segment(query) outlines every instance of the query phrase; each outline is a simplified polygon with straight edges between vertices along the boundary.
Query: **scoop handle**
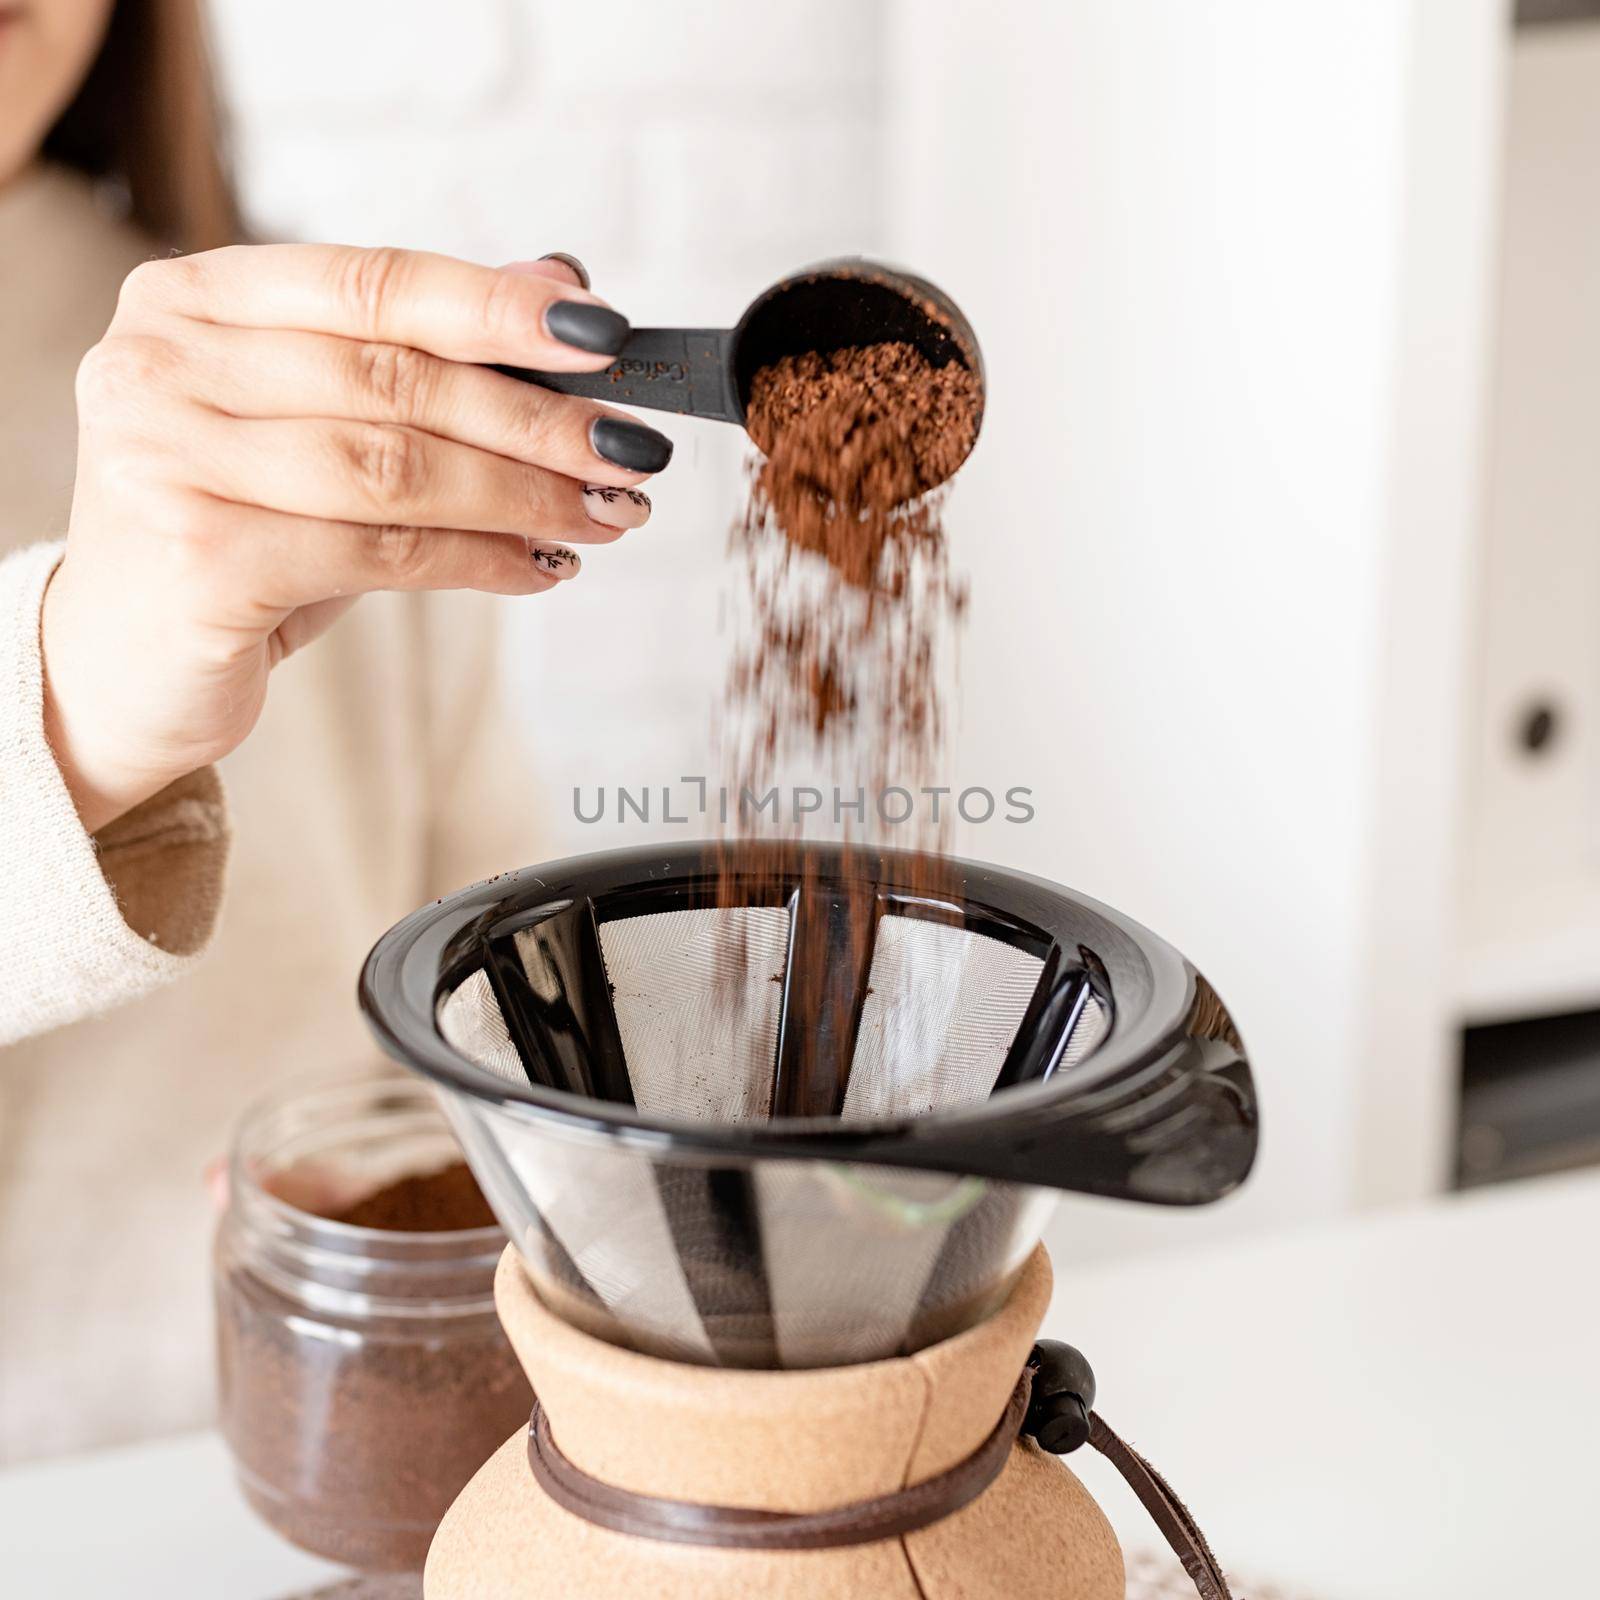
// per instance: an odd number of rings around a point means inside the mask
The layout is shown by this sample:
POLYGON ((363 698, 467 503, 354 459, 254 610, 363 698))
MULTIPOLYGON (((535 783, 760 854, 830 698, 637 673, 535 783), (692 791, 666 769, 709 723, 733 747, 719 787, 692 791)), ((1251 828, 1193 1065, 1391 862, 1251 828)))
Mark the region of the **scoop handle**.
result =
POLYGON ((621 404, 741 424, 745 420, 731 368, 732 331, 666 328, 633 329, 613 365, 597 373, 554 373, 501 365, 494 370, 553 391, 621 404))

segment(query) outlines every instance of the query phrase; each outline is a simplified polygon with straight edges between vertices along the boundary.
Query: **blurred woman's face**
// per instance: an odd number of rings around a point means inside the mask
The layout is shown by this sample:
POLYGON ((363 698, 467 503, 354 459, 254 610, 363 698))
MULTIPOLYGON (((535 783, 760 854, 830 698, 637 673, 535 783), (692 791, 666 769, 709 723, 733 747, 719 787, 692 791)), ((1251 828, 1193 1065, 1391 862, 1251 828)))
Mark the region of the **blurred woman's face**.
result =
POLYGON ((87 72, 105 31, 115 0, 0 0, 0 183, 4 183, 32 161, 61 111, 69 104, 87 72))

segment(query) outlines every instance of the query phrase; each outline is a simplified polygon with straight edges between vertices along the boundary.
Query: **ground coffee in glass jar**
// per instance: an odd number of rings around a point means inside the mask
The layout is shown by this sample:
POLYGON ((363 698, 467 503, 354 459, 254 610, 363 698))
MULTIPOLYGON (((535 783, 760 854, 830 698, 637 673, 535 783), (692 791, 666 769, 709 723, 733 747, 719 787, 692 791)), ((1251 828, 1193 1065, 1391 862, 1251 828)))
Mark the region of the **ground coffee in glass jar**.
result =
POLYGON ((465 1162, 458 1161, 429 1172, 400 1176, 370 1193, 325 1214, 332 1220, 351 1226, 398 1232, 447 1232, 493 1227, 496 1219, 465 1162))
POLYGON ((243 1125, 230 1172, 230 1204, 216 1243, 216 1292, 221 1422, 244 1490, 255 1509, 288 1539, 317 1553, 369 1572, 420 1569, 439 1519, 478 1467, 528 1419, 532 1393, 495 1315, 491 1284, 504 1241, 424 1085, 365 1080, 285 1096, 258 1108, 243 1125), (286 1203, 271 1192, 275 1172, 296 1173, 295 1194, 315 1193, 306 1173, 323 1176, 342 1198, 327 1217, 286 1203), (364 1187, 352 1172, 385 1173, 364 1187))

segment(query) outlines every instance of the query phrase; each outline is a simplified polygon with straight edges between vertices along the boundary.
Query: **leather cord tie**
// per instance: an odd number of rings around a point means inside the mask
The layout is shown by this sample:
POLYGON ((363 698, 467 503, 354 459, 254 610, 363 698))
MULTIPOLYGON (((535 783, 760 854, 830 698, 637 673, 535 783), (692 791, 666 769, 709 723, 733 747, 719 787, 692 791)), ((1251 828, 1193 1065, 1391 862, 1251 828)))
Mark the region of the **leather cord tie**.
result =
POLYGON ((1031 1373, 1023 1373, 999 1422, 978 1449, 946 1472, 909 1488, 819 1512, 794 1513, 683 1502, 622 1490, 588 1474, 571 1462, 553 1441, 547 1416, 536 1399, 529 1427, 528 1454, 533 1474, 545 1494, 562 1508, 611 1531, 670 1542, 727 1548, 784 1551, 823 1549, 868 1543, 911 1532, 938 1521, 976 1499, 1000 1474, 1017 1438, 1027 1407, 1031 1373))
POLYGON ((941 1474, 908 1488, 818 1512, 784 1512, 681 1501, 620 1489, 575 1466, 554 1441, 547 1415, 536 1398, 529 1423, 527 1454, 533 1476, 546 1496, 566 1511, 613 1532, 665 1542, 731 1549, 786 1551, 838 1548, 893 1538, 934 1524, 974 1501, 998 1478, 1020 1434, 1033 1437, 1043 1448, 1059 1455, 1087 1442, 1114 1465, 1142 1502, 1204 1600, 1233 1600, 1228 1584, 1200 1528, 1165 1480, 1146 1459, 1116 1435, 1091 1408, 1095 1383, 1084 1359, 1069 1347, 1044 1341, 1036 1345, 995 1428, 972 1454, 941 1474), (1061 1353, 1071 1358, 1063 1374, 1061 1353))

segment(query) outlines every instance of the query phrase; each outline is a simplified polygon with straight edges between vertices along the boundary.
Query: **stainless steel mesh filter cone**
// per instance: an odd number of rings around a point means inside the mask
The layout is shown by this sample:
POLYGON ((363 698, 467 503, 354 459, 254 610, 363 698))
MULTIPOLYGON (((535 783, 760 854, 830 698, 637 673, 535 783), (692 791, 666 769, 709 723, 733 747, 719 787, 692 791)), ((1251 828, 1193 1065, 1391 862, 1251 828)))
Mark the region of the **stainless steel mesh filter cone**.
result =
POLYGON ((1058 1188, 1178 1205, 1217 1199, 1248 1172, 1258 1139, 1254 1088, 1238 1036, 1217 995, 1173 948, 1109 909, 1036 879, 980 865, 818 845, 746 852, 731 877, 713 845, 609 853, 507 874, 424 908, 389 932, 372 951, 362 977, 362 1005, 386 1050, 434 1081, 474 1170, 548 1304, 596 1335, 676 1359, 744 1366, 811 1366, 877 1359, 925 1346, 980 1320, 1003 1298, 1039 1236, 1058 1188))

